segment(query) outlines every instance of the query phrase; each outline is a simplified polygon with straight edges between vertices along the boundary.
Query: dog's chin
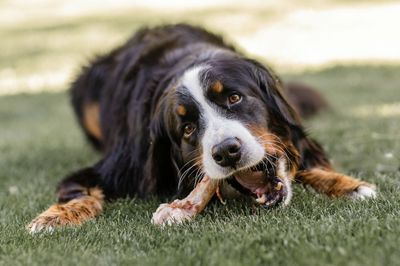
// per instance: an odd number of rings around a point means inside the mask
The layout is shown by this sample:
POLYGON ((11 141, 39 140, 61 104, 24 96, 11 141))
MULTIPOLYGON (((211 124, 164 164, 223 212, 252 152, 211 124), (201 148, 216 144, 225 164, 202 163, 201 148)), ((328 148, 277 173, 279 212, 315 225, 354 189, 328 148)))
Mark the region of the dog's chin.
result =
POLYGON ((241 190, 246 192, 254 197, 262 206, 266 207, 270 207, 278 205, 281 202, 285 200, 288 195, 288 189, 285 180, 281 180, 277 175, 276 164, 266 161, 262 161, 251 167, 248 167, 244 169, 240 169, 231 174, 230 178, 235 179, 237 184, 239 184, 242 188, 241 190))

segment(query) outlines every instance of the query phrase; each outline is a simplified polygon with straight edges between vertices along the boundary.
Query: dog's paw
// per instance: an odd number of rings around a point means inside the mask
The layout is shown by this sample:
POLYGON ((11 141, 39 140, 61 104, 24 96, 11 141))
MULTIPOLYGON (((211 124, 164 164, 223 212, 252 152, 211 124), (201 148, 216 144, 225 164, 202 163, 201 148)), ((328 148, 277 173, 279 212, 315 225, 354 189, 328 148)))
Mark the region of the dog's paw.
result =
POLYGON ((63 204, 55 204, 53 205, 34 219, 27 227, 28 231, 31 233, 48 232, 53 232, 56 228, 66 226, 75 226, 83 224, 84 222, 97 216, 101 213, 103 201, 96 198, 92 196, 83 197, 72 200, 67 203, 63 204))
POLYGON ((350 194, 350 198, 357 200, 362 200, 370 198, 376 198, 377 194, 375 185, 368 184, 365 184, 361 185, 355 190, 350 194))
POLYGON ((167 225, 180 224, 192 220, 196 214, 196 209, 194 205, 189 201, 182 201, 176 200, 170 204, 164 203, 166 204, 161 204, 153 214, 151 221, 153 224, 162 226, 167 225))
POLYGON ((40 233, 41 232, 45 232, 49 233, 53 232, 56 228, 66 224, 67 222, 68 221, 63 221, 62 217, 60 217, 56 215, 52 215, 45 213, 43 213, 37 217, 28 225, 27 226, 28 231, 32 234, 40 233))

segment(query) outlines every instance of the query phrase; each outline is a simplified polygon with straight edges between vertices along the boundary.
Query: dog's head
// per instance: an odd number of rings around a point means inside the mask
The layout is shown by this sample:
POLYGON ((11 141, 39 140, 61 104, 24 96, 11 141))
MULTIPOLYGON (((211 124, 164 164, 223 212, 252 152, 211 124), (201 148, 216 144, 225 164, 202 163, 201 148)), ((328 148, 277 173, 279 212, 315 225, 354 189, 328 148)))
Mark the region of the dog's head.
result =
MULTIPOLYGON (((236 57, 214 59, 187 69, 169 92, 165 105, 168 110, 162 110, 167 133, 173 143, 175 150, 178 172, 182 179, 188 176, 198 177, 204 174, 213 179, 222 179, 233 176, 238 177, 246 184, 246 179, 250 180, 260 175, 259 170, 268 171, 275 166, 278 158, 293 156, 287 152, 298 123, 297 116, 281 94, 279 87, 279 82, 275 76, 257 62, 236 57)), ((251 187, 252 192, 257 188, 251 187)))

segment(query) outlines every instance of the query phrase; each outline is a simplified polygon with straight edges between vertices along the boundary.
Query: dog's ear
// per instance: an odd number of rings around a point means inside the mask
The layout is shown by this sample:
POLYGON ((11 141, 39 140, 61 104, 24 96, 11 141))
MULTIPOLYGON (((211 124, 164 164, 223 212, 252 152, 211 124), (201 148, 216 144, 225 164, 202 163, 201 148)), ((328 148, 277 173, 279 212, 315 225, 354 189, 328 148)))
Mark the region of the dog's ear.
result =
MULTIPOLYGON (((267 107, 271 120, 276 119, 281 121, 278 121, 281 127, 283 122, 292 129, 301 128, 300 118, 298 114, 288 102, 284 96, 281 82, 277 76, 270 70, 266 69, 263 65, 255 61, 250 60, 254 67, 253 71, 252 71, 255 76, 255 78, 262 93, 263 99, 267 107)), ((269 121, 273 123, 275 121, 269 121)))
POLYGON ((160 193, 176 191, 175 197, 179 197, 183 196, 194 187, 194 180, 190 178, 186 178, 180 181, 181 171, 187 170, 182 168, 185 164, 181 148, 181 138, 175 134, 176 131, 177 117, 172 110, 174 110, 172 102, 167 100, 162 102, 155 114, 154 118, 151 123, 150 132, 151 143, 146 167, 151 174, 149 174, 157 179, 157 191, 160 193))
POLYGON ((300 170, 308 169, 313 167, 317 167, 325 169, 331 169, 332 167, 323 149, 318 142, 309 137, 302 126, 299 114, 294 109, 288 102, 284 96, 283 91, 283 86, 280 80, 274 74, 271 70, 267 70, 264 66, 254 61, 252 62, 256 67, 255 72, 258 85, 262 91, 270 116, 270 122, 275 129, 283 135, 288 137, 296 148, 300 156, 299 167, 300 170), (281 123, 283 120, 284 124, 281 123))
POLYGON ((150 125, 149 140, 149 145, 145 167, 145 178, 156 181, 147 183, 154 183, 154 189, 156 189, 158 194, 165 194, 176 189, 178 182, 178 166, 180 158, 178 153, 173 152, 177 150, 177 144, 173 141, 173 137, 170 133, 174 131, 170 129, 171 123, 171 116, 166 102, 162 102, 154 111, 153 118, 150 125))

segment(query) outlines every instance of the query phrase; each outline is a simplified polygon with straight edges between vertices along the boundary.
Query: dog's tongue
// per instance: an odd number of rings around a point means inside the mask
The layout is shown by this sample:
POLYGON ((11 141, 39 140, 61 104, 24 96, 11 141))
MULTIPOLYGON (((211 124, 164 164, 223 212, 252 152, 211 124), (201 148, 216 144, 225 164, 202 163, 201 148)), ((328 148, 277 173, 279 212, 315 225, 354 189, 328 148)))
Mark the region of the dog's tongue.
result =
POLYGON ((246 188, 252 192, 253 193, 259 195, 266 193, 269 189, 269 187, 263 171, 258 171, 254 172, 250 170, 246 170, 237 173, 236 172, 234 176, 240 185, 246 188))

